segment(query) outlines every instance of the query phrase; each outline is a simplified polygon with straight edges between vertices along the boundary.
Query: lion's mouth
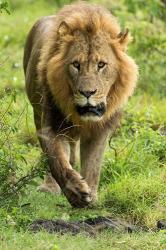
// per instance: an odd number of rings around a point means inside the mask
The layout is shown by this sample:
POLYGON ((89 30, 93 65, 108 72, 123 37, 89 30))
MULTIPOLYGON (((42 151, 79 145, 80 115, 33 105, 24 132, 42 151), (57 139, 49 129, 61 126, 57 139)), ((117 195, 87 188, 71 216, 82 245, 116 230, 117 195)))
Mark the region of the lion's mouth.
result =
POLYGON ((85 105, 86 106, 81 106, 77 105, 76 108, 76 109, 80 116, 84 116, 91 115, 100 117, 105 113, 106 107, 105 109, 105 105, 103 102, 97 105, 98 106, 93 106, 89 104, 85 105))

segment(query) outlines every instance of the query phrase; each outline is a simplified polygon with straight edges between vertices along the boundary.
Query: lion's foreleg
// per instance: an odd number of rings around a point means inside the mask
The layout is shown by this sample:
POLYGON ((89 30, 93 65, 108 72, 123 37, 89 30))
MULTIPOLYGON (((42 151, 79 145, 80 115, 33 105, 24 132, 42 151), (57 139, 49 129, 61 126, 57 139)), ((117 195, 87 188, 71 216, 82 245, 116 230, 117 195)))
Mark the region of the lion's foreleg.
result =
POLYGON ((86 137, 81 138, 80 152, 81 154, 81 173, 83 177, 84 177, 88 184, 91 189, 93 200, 93 201, 97 200, 97 192, 100 176, 100 172, 103 155, 109 133, 109 131, 104 131, 100 133, 98 133, 90 138, 84 138, 86 137))
POLYGON ((91 200, 90 193, 90 189, 87 184, 83 179, 80 174, 75 171, 70 164, 68 155, 66 152, 66 144, 67 142, 65 136, 56 135, 50 126, 46 128, 43 128, 39 134, 39 135, 43 150, 46 154, 47 155, 52 176, 53 176, 59 185, 70 203, 74 206, 79 207, 83 207, 87 205, 91 200))

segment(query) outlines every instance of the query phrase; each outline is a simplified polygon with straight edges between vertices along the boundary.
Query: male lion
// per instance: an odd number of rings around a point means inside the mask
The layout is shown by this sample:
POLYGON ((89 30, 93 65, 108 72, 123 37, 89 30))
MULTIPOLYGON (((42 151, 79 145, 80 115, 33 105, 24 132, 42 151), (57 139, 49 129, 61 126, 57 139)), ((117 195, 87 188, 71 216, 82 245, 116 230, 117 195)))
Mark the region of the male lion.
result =
POLYGON ((85 207, 92 201, 96 199, 100 173, 101 162, 107 139, 118 123, 119 113, 123 105, 132 94, 137 81, 137 67, 133 59, 126 54, 126 47, 131 38, 128 31, 122 33, 116 19, 105 9, 99 6, 82 3, 77 3, 63 8, 57 15, 44 17, 37 21, 31 30, 28 36, 25 48, 24 61, 24 67, 26 83, 26 88, 29 99, 33 107, 35 124, 40 143, 43 151, 47 156, 51 173, 70 203, 76 207, 85 207), (72 167, 75 161, 76 142, 80 140, 81 175, 76 171, 72 167))

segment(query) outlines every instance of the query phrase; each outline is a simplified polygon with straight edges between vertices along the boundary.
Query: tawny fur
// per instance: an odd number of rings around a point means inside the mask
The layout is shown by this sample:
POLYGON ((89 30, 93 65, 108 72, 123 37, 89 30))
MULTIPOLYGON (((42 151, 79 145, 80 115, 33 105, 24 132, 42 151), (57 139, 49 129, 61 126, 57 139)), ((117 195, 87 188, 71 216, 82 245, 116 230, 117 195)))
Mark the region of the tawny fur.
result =
POLYGON ((29 34, 25 48, 24 61, 24 67, 27 93, 34 110, 34 117, 35 123, 42 149, 48 158, 51 172, 69 201, 74 206, 83 207, 89 204, 90 201, 96 199, 101 167, 102 158, 108 137, 112 133, 119 122, 119 112, 125 103, 132 94, 136 84, 138 73, 137 66, 132 58, 126 54, 127 45, 131 41, 131 37, 127 30, 126 32, 120 32, 120 27, 116 19, 105 9, 99 6, 87 4, 82 2, 64 7, 56 16, 51 16, 40 19, 34 26, 29 34), (90 101, 95 105, 104 102, 106 107, 106 111, 101 117, 87 120, 82 118, 76 110, 75 105, 78 100, 82 104, 85 100, 79 93, 80 89, 96 92, 90 101), (78 81, 73 82, 69 74, 69 70, 74 72, 71 66, 71 60, 74 60, 74 55, 85 65, 78 81), (81 175, 71 168, 75 161, 75 143, 80 140, 81 175), (107 68, 103 69, 102 73, 98 74, 95 70, 96 60, 100 61, 103 57, 109 55, 107 68), (72 48, 79 49, 77 55, 72 54, 72 48))
POLYGON ((70 115, 70 119, 75 123, 78 124, 82 123, 73 106, 72 99, 70 92, 68 81, 64 67, 66 53, 70 44, 74 41, 75 37, 70 35, 66 35, 63 40, 59 38, 58 30, 60 23, 65 22, 67 23, 72 31, 79 30, 85 34, 89 29, 91 36, 102 31, 108 34, 108 37, 110 44, 114 51, 118 60, 118 64, 117 66, 119 75, 116 82, 110 89, 108 97, 108 109, 101 122, 102 123, 122 107, 127 100, 129 96, 131 96, 135 88, 138 74, 137 66, 132 58, 128 56, 125 52, 127 45, 131 40, 131 37, 129 33, 123 38, 119 38, 120 28, 116 18, 111 15, 108 11, 101 7, 94 5, 88 5, 84 3, 71 6, 67 6, 58 13, 55 19, 55 24, 51 30, 49 36, 47 36, 42 51, 39 65, 38 66, 40 83, 47 78, 51 89, 56 101, 66 115, 70 115), (54 85, 55 79, 58 84, 54 85), (45 74, 47 71, 47 77, 45 74))

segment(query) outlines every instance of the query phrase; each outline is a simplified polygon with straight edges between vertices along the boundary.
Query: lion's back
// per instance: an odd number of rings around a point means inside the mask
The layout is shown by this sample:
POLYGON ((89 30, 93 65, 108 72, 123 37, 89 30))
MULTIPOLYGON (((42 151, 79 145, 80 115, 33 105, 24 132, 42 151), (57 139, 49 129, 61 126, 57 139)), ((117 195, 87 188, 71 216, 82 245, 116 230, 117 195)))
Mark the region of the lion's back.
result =
POLYGON ((49 34, 51 29, 55 24, 55 17, 57 16, 45 16, 47 17, 43 17, 36 21, 34 25, 31 29, 28 35, 26 40, 24 52, 23 63, 25 78, 26 91, 30 101, 31 101, 32 105, 34 106, 41 101, 41 87, 37 79, 38 79, 38 74, 37 69, 40 59, 42 51, 42 47, 44 46, 46 39, 48 39, 49 34))
POLYGON ((45 16, 36 21, 36 22, 31 29, 27 37, 25 45, 23 63, 25 74, 26 72, 30 57, 34 55, 31 54, 34 52, 36 53, 41 51, 40 50, 52 27, 55 25, 55 16, 45 16))

